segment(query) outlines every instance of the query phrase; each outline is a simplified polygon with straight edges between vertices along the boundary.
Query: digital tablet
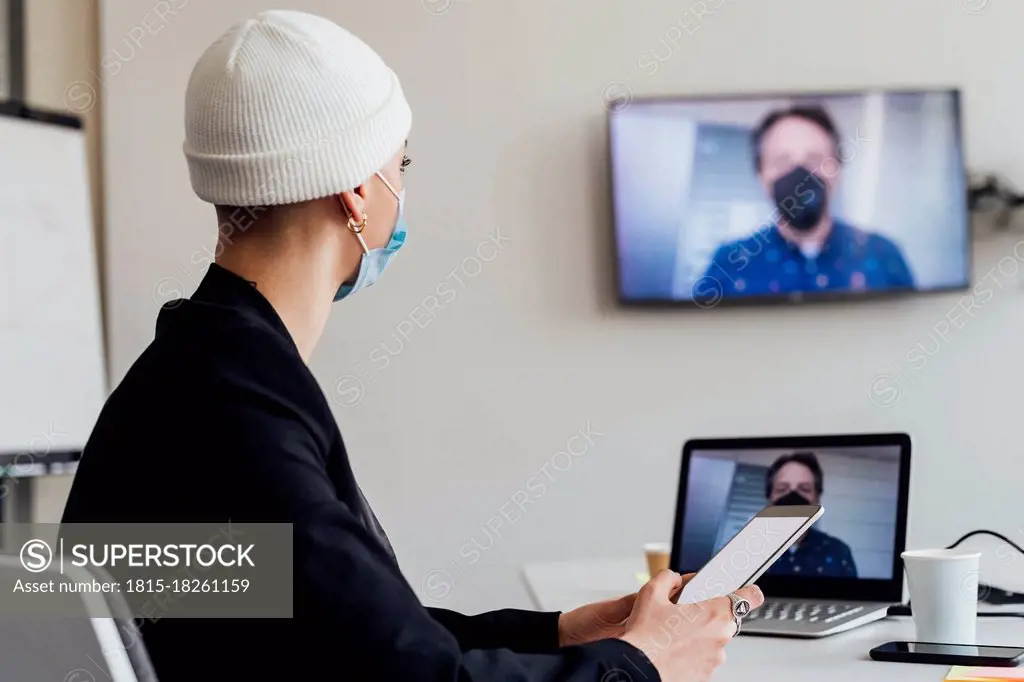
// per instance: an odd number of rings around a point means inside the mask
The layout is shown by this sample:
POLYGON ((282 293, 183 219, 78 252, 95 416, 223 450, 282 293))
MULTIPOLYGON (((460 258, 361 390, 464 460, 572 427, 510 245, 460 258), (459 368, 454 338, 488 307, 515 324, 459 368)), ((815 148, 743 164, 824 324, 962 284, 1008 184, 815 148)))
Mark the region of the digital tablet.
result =
POLYGON ((677 600, 678 604, 689 604, 724 596, 753 583, 794 544, 799 540, 824 511, 820 505, 776 505, 766 507, 756 515, 704 565, 682 589, 677 600))

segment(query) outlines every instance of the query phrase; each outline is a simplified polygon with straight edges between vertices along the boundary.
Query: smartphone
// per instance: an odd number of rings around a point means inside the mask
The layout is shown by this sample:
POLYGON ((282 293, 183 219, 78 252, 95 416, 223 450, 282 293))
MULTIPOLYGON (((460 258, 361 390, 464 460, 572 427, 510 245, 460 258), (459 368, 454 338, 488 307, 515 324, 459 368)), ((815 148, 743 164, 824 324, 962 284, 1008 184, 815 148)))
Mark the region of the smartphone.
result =
POLYGON ((679 593, 676 603, 689 604, 724 596, 753 583, 777 561, 789 547, 796 543, 825 510, 819 505, 779 505, 766 507, 756 515, 698 571, 679 593))
POLYGON ((1019 665, 1024 655, 1024 648, 996 646, 982 646, 896 641, 892 641, 871 649, 870 654, 872 659, 882 661, 992 667, 1014 667, 1019 665))

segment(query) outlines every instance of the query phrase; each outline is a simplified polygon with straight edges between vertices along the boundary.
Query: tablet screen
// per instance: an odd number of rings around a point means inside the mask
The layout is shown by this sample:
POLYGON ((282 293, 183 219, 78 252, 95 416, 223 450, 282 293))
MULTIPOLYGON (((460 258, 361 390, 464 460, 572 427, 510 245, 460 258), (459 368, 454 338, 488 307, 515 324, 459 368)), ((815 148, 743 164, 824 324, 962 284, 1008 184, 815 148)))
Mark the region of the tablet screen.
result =
POLYGON ((693 603, 727 595, 742 587, 770 561, 777 551, 795 539, 808 521, 808 515, 792 516, 756 516, 747 524, 714 556, 682 590, 678 603, 693 603))

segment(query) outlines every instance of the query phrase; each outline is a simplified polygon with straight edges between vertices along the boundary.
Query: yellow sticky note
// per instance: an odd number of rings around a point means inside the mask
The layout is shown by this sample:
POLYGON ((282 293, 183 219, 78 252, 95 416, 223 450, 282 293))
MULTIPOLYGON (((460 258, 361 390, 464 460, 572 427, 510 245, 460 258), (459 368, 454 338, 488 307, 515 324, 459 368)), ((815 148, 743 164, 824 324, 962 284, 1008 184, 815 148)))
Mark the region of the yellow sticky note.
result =
POLYGON ((1009 682, 1013 680, 1024 680, 1024 669, 1018 668, 980 667, 976 666, 952 666, 945 677, 945 682, 1009 682))

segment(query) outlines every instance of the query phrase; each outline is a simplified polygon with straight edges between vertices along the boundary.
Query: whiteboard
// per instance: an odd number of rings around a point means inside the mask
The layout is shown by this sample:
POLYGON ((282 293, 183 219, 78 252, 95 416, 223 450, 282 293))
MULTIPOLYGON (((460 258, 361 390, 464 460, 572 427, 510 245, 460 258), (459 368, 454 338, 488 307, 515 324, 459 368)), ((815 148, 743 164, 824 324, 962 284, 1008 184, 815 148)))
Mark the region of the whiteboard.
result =
POLYGON ((12 463, 23 469, 46 462, 46 455, 82 450, 107 394, 98 277, 84 135, 79 128, 0 115, 0 344, 0 455, 19 455, 12 463))

